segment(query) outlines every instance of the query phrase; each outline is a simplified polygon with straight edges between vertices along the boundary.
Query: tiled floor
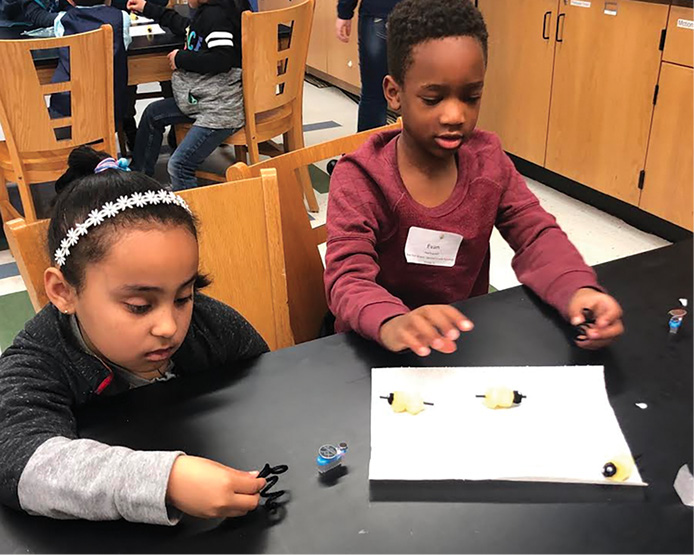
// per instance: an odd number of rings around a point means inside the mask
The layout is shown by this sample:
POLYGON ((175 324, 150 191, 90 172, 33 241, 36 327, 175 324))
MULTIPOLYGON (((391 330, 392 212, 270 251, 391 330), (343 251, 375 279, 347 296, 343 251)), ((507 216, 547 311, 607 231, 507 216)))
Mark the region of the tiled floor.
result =
MULTIPOLYGON (((538 197, 545 208, 556 217, 559 223, 589 264, 593 265, 667 245, 667 241, 642 232, 607 214, 534 181, 527 180, 530 188, 538 197)), ((338 89, 331 87, 322 88, 306 83, 304 91, 305 144, 310 145, 355 132, 357 109, 356 104, 338 89)), ((29 301, 23 285, 9 252, 0 244, 0 349, 5 349, 22 324, 32 313, 29 301)), ((495 230, 491 242, 491 284, 498 289, 504 289, 518 284, 510 264, 514 252, 495 230)), ((234 161, 231 148, 217 149, 205 165, 210 168, 222 169, 234 161)), ((315 225, 325 222, 327 192, 316 192, 321 211, 312 215, 315 225)), ((156 175, 157 179, 165 182, 168 154, 165 150, 160 158, 156 175)), ((142 112, 150 101, 138 101, 138 115, 142 112)), ((317 164, 322 170, 326 169, 324 164, 317 164)))

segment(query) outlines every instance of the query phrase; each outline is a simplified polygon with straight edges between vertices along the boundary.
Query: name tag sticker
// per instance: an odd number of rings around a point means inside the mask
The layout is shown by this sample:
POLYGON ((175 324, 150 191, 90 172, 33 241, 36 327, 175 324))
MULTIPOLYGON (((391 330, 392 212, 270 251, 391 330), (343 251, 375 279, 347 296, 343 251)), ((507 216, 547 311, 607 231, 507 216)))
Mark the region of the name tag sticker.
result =
POLYGON ((692 20, 682 19, 678 19, 677 23, 677 27, 680 28, 690 29, 694 29, 694 21, 692 20))
POLYGON ((405 248, 405 256, 408 263, 436 266, 449 267, 453 267, 456 259, 463 236, 455 233, 431 230, 412 226, 409 230, 405 248))
POLYGON ((591 1, 585 0, 571 0, 570 4, 573 6, 586 8, 590 8, 591 6, 591 1))

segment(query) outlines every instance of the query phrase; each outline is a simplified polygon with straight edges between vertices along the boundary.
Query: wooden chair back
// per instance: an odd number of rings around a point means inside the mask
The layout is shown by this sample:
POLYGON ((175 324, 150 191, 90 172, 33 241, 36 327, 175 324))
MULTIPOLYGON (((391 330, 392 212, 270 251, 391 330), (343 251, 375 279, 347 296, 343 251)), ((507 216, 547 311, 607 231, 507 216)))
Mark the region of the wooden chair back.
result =
POLYGON ((317 246, 327 239, 324 225, 313 228, 304 204, 300 179, 301 171, 307 171, 310 165, 354 151, 376 132, 391 129, 399 129, 401 125, 399 121, 394 124, 348 136, 297 150, 249 166, 241 162, 227 168, 226 179, 231 182, 256 176, 270 168, 276 169, 278 178, 282 231, 284 242, 284 256, 289 303, 289 311, 294 340, 299 343, 316 338, 327 310, 323 281, 323 265, 317 246))
MULTIPOLYGON (((262 170, 260 176, 238 182, 195 189, 181 192, 200 222, 199 236, 201 271, 210 275, 214 281, 205 293, 233 307, 245 317, 263 337, 273 350, 292 345, 293 341, 289 317, 276 170, 262 170)), ((46 244, 49 220, 28 223, 23 219, 16 219, 5 223, 5 232, 34 308, 37 312, 49 302, 45 293, 43 275, 51 263, 46 244)))
POLYGON ((58 177, 65 169, 67 157, 74 147, 86 144, 115 155, 116 151, 113 99, 113 43, 111 26, 105 25, 94 31, 60 38, 0 41, 0 56, 3 66, 3 77, 0 81, 0 122, 6 138, 6 146, 12 166, 12 172, 18 183, 25 217, 29 221, 36 221, 36 216, 28 185, 42 180, 49 181, 58 177), (70 81, 41 84, 31 52, 67 47, 70 61, 70 81), (51 118, 47 105, 48 95, 61 92, 70 92, 71 116, 51 118), (55 131, 64 128, 70 128, 70 138, 57 139, 55 131))
POLYGON ((49 302, 44 287, 44 272, 51 264, 47 246, 47 235, 49 220, 44 220, 28 223, 23 218, 19 218, 4 223, 5 234, 34 309, 37 312, 49 302))
POLYGON ((314 0, 306 0, 289 7, 275 10, 254 12, 246 11, 242 16, 243 87, 247 126, 258 114, 276 109, 301 99, 306 60, 313 17, 314 0), (291 34, 287 37, 280 34, 280 25, 291 34))
POLYGON ((272 350, 289 346, 294 343, 290 326, 277 179, 276 170, 261 171, 260 176, 236 182, 186 190, 179 193, 187 202, 200 221, 199 241, 200 249, 201 271, 211 276, 212 284, 205 293, 233 307, 245 317, 264 338, 272 350))

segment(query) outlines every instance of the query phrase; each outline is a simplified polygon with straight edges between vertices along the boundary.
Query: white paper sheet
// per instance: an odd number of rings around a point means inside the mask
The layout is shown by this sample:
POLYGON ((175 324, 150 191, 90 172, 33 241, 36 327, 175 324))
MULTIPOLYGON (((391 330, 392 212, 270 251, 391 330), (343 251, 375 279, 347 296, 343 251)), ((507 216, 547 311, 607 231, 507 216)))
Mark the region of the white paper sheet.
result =
POLYGON ((157 24, 153 24, 151 25, 141 25, 135 26, 130 28, 130 33, 132 37, 163 34, 166 32, 157 24))
POLYGON ((143 16, 131 13, 131 27, 141 25, 154 23, 154 20, 143 16))
MULTIPOLYGON (((373 368, 372 376, 370 480, 508 480, 618 484, 602 476, 603 465, 613 457, 631 453, 606 394, 603 366, 567 366, 560 367, 388 368, 373 368), (496 385, 517 390, 527 396, 520 405, 506 409, 489 409, 475 396, 496 385), (425 401, 435 403, 417 415, 394 412, 388 402, 380 397, 399 390, 418 392, 425 401)), ((636 468, 624 485, 645 485, 636 468)))

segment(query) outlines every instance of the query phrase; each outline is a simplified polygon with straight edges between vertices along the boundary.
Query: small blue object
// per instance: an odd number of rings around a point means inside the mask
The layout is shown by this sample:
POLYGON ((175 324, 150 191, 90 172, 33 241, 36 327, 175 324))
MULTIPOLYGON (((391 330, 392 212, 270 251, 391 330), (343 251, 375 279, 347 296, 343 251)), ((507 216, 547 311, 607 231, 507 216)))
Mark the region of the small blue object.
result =
POLYGON ((119 158, 117 161, 118 168, 124 171, 131 171, 129 167, 130 161, 125 158, 119 158))
POLYGON ((349 448, 345 442, 341 442, 336 446, 331 444, 327 444, 320 447, 318 456, 316 458, 316 462, 319 473, 323 474, 341 465, 342 459, 349 448))

